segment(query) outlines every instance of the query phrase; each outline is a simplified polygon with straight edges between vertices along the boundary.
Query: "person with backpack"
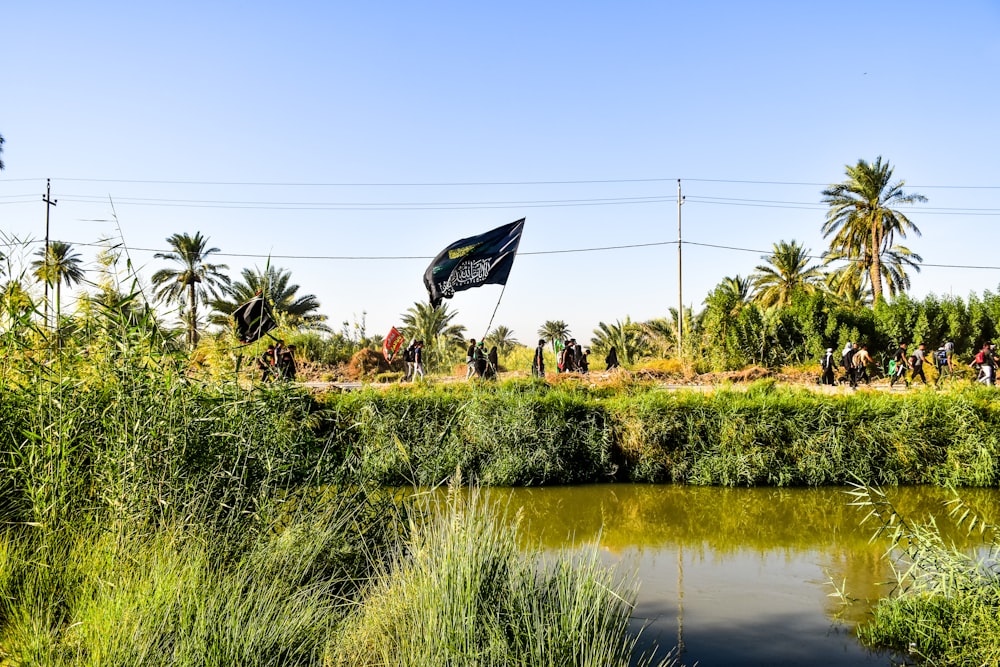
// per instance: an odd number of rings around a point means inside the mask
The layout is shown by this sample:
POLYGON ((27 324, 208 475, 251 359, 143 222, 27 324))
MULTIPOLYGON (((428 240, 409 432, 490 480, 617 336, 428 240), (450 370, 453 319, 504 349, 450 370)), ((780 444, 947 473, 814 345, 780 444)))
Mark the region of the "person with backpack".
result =
POLYGON ((900 343, 892 359, 892 367, 890 370, 890 387, 894 386, 897 380, 902 379, 907 387, 909 387, 909 382, 906 377, 906 371, 911 367, 906 352, 907 343, 900 343))
POLYGON ((826 351, 821 361, 822 374, 821 377, 821 384, 828 385, 835 385, 835 377, 834 373, 836 366, 836 364, 833 352, 833 348, 826 348, 826 351))
POLYGON ((944 375, 952 376, 952 370, 950 365, 950 361, 947 349, 943 343, 933 354, 933 360, 937 373, 937 377, 935 381, 935 386, 939 383, 944 375))
POLYGON ((993 386, 995 381, 995 370, 997 362, 994 352, 994 346, 986 342, 977 354, 971 367, 979 369, 979 375, 976 380, 988 386, 993 386))

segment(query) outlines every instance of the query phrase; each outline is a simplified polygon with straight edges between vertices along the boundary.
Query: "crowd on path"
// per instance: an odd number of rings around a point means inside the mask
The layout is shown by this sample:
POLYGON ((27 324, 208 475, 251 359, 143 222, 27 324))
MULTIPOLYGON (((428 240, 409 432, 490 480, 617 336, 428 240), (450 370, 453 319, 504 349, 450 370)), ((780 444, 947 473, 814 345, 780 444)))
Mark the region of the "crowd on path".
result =
MULTIPOLYGON (((954 343, 947 340, 931 353, 922 342, 909 352, 907 343, 900 343, 891 355, 886 371, 890 387, 901 381, 907 387, 919 379, 924 386, 928 384, 924 366, 932 362, 937 372, 934 384, 938 385, 944 379, 952 379, 955 375, 954 343)), ((861 381, 870 386, 871 378, 869 370, 881 369, 872 358, 865 344, 858 345, 849 341, 840 353, 839 364, 844 371, 839 383, 847 383, 855 389, 861 381)), ((977 381, 991 387, 995 382, 995 369, 1000 364, 995 345, 986 342, 969 365, 978 372, 977 381)), ((820 383, 826 385, 838 384, 835 372, 838 366, 837 355, 833 348, 828 348, 820 362, 822 371, 820 383)))

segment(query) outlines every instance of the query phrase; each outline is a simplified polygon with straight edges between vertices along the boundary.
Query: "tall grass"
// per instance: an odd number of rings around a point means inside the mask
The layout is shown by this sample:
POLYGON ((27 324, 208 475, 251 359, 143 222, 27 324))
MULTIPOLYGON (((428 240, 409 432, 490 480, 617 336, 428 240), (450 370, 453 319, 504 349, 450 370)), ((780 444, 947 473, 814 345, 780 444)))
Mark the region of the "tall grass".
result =
POLYGON ((978 514, 959 499, 953 500, 952 515, 957 523, 983 535, 983 548, 971 552, 958 549, 945 541, 934 522, 921 522, 902 516, 878 488, 855 484, 855 503, 867 512, 866 519, 873 519, 877 533, 891 537, 891 549, 886 554, 895 574, 892 592, 874 608, 872 619, 858 628, 860 638, 869 644, 889 646, 909 652, 933 664, 948 665, 1000 665, 1000 546, 996 526, 981 522, 978 514))
MULTIPOLYGON (((623 666, 631 664, 638 635, 629 631, 629 616, 634 604, 635 582, 617 577, 599 563, 596 546, 573 555, 565 552, 545 562, 537 552, 528 556, 518 549, 517 525, 501 525, 497 506, 485 503, 477 492, 462 493, 453 488, 445 500, 423 505, 431 521, 411 528, 406 557, 386 568, 366 597, 362 611, 347 622, 331 646, 329 656, 331 665, 371 666, 380 665, 538 665, 623 666)), ((652 664, 651 656, 638 664, 652 664)))
POLYGON ((762 381, 745 390, 721 389, 711 392, 663 391, 644 385, 630 385, 622 391, 589 388, 579 383, 552 385, 524 381, 482 385, 437 386, 364 391, 325 397, 322 402, 340 425, 331 436, 357 476, 387 484, 435 484, 447 479, 457 465, 479 483, 495 485, 535 485, 617 480, 735 486, 770 485, 777 486, 840 485, 858 477, 879 484, 921 484, 987 486, 1000 482, 1000 415, 993 390, 970 388, 939 393, 929 389, 903 394, 872 392, 830 396, 762 381))

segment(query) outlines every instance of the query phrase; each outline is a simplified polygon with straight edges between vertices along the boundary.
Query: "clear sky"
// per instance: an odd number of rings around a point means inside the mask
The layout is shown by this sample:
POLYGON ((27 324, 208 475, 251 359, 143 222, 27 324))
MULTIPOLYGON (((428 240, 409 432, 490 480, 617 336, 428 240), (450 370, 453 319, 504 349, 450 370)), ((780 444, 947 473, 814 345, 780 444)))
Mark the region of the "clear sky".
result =
MULTIPOLYGON (((798 239, 818 256, 827 246, 821 235, 823 186, 845 179, 844 166, 881 155, 895 167, 895 176, 930 199, 910 214, 924 235, 903 240, 929 264, 1000 267, 996 238, 1000 209, 1000 4, 995 0, 961 2, 420 2, 14 2, 2 8, 0 114, 6 171, 0 173, 0 232, 20 238, 43 239, 45 178, 52 178, 51 238, 73 243, 92 267, 94 245, 101 237, 121 237, 147 278, 163 264, 152 256, 172 233, 204 233, 236 277, 243 267, 271 264, 290 269, 302 292, 317 295, 334 328, 367 312, 368 334, 383 334, 414 301, 427 300, 421 277, 432 256, 453 241, 526 216, 524 238, 493 324, 508 325, 522 342, 531 343, 544 320, 565 320, 578 338, 588 339, 598 322, 661 317, 678 302, 676 179, 683 179, 683 299, 698 311, 708 291, 726 276, 749 274, 776 241, 798 239)), ((914 296, 997 290, 1000 270, 928 266, 912 278, 914 296)), ((498 285, 461 292, 447 304, 475 337, 482 335, 500 295, 498 285)))

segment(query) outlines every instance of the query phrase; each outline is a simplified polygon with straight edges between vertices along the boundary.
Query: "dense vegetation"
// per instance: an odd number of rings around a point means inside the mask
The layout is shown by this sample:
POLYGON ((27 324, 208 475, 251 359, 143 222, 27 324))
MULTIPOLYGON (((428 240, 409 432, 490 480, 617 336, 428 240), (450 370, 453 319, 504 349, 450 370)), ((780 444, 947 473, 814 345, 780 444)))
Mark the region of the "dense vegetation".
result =
POLYGON ((445 504, 399 500, 345 469, 341 421, 306 392, 284 384, 251 388, 234 381, 202 381, 139 312, 122 312, 120 317, 103 317, 85 349, 30 326, 7 329, 2 338, 0 425, 0 663, 7 665, 384 665, 387 649, 399 664, 633 665, 636 637, 628 620, 635 593, 632 583, 599 566, 592 554, 565 554, 544 565, 536 552, 520 550, 517 530, 503 527, 493 506, 454 498, 445 504), (429 574, 451 573, 439 589, 425 586, 429 574))
POLYGON ((457 466, 479 483, 491 485, 535 485, 617 480, 735 486, 762 485, 782 486, 843 484, 858 478, 881 484, 996 485, 1000 479, 1000 415, 991 389, 967 387, 942 393, 929 390, 898 394, 863 392, 847 395, 827 395, 786 387, 766 379, 747 388, 721 388, 711 392, 665 391, 638 383, 593 389, 575 383, 510 382, 499 385, 451 385, 354 392, 324 397, 323 403, 338 424, 331 436, 359 476, 386 484, 438 484, 448 479, 457 466))

